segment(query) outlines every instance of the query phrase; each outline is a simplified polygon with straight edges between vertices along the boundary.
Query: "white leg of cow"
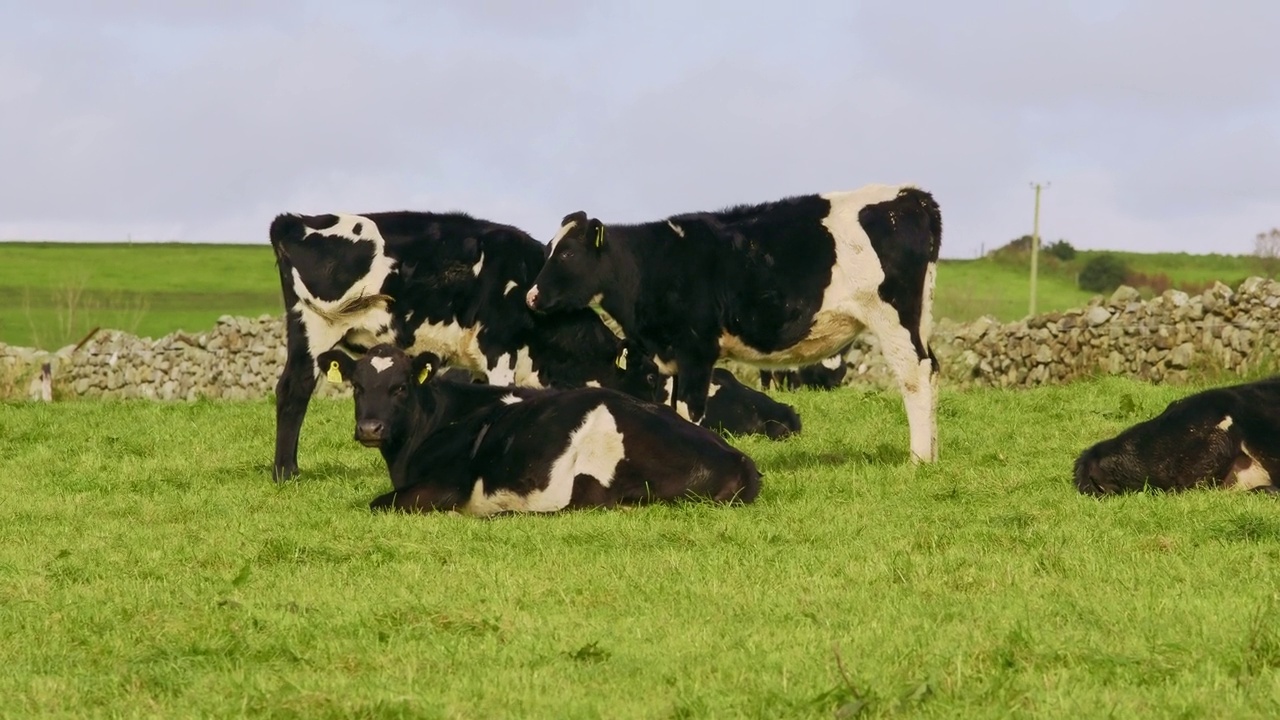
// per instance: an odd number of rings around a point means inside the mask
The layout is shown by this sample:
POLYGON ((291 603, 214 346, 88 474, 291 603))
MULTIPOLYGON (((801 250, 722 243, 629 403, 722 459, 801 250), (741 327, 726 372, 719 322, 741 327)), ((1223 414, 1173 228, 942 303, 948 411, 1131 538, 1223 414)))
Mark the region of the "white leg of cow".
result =
POLYGON ((896 310, 887 304, 873 310, 866 325, 878 337, 884 357, 897 379, 904 402, 910 433, 910 445, 913 462, 934 462, 938 458, 936 423, 937 378, 933 371, 930 358, 920 358, 908 330, 900 324, 896 310))

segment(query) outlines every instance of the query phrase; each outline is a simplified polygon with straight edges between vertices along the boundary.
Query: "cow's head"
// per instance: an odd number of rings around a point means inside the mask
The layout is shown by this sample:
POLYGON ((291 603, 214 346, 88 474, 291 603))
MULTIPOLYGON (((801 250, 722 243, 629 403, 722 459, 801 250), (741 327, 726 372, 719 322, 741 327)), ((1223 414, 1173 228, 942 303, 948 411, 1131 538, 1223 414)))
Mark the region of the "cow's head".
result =
POLYGON ((587 307, 596 295, 602 292, 605 280, 603 270, 610 248, 607 229, 599 220, 587 217, 585 212, 579 211, 564 217, 560 228, 548 245, 548 257, 526 296, 527 305, 532 311, 549 312, 587 307))
POLYGON ((1099 495, 1115 494, 1140 490, 1147 486, 1150 478, 1137 450, 1130 438, 1118 437, 1098 443, 1082 452, 1076 460, 1074 468, 1074 479, 1076 487, 1082 494, 1099 495))
POLYGON ((359 361, 339 350, 330 350, 315 358, 320 371, 333 383, 351 382, 355 404, 355 439, 367 447, 379 447, 400 442, 410 427, 417 401, 415 388, 431 379, 440 368, 440 359, 432 353, 423 353, 412 358, 394 345, 381 344, 373 347, 359 361))
POLYGON ((1081 493, 1096 495, 1124 493, 1144 490, 1179 491, 1203 485, 1219 485, 1228 479, 1233 455, 1228 430, 1231 422, 1211 405, 1176 400, 1159 416, 1133 425, 1112 438, 1102 441, 1083 451, 1074 465, 1074 483, 1081 493))

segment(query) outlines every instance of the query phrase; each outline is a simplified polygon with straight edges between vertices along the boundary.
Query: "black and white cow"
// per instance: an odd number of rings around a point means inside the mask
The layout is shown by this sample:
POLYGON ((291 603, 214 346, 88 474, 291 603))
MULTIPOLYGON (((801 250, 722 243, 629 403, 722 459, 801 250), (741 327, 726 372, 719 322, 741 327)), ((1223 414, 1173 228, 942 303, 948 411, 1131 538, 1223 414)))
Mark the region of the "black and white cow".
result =
POLYGON ((724 503, 751 503, 757 498, 761 478, 752 459, 709 430, 687 422, 670 409, 609 389, 589 388, 541 390, 495 386, 431 377, 439 361, 430 352, 411 357, 392 345, 382 344, 370 348, 358 361, 338 349, 319 354, 317 362, 322 369, 352 383, 355 396, 355 438, 367 446, 379 447, 387 464, 393 490, 373 500, 371 508, 419 512, 454 510, 481 517, 503 512, 553 512, 572 508, 617 506, 698 497, 724 503))
POLYGON ((622 344, 595 312, 586 308, 547 316, 530 312, 523 297, 545 259, 546 247, 518 228, 474 218, 465 214, 400 211, 363 214, 277 215, 268 233, 276 255, 287 316, 287 358, 276 388, 277 423, 274 474, 280 480, 297 474, 297 449, 301 427, 316 383, 314 356, 338 346, 357 356, 376 343, 394 343, 412 355, 427 351, 491 384, 537 387, 580 387, 592 384, 643 393, 644 388, 623 388, 615 366, 622 344))
POLYGON ((1080 493, 1094 495, 1117 494, 1150 488, 1177 492, 1195 487, 1218 487, 1235 490, 1277 492, 1275 479, 1280 476, 1280 376, 1265 380, 1205 390, 1170 403, 1163 412, 1083 451, 1074 465, 1074 482, 1080 493))
POLYGON ((931 194, 912 186, 873 185, 847 192, 807 195, 719 211, 676 215, 656 222, 608 226, 580 211, 567 215, 550 243, 550 255, 526 296, 530 308, 550 313, 599 304, 622 328, 627 337, 658 358, 664 372, 677 375, 677 394, 695 421, 704 415, 712 366, 721 357, 765 368, 784 368, 819 362, 849 344, 864 326, 875 334, 903 392, 913 459, 930 462, 938 458, 936 423, 938 365, 929 344, 936 268, 941 238, 941 214, 931 194))
MULTIPOLYGON (((774 440, 782 440, 801 431, 802 423, 795 409, 745 385, 728 369, 718 367, 713 369, 705 414, 698 425, 731 435, 759 434, 774 440)), ((688 408, 681 402, 673 403, 675 378, 661 374, 652 356, 641 356, 637 353, 640 370, 643 380, 632 375, 624 382, 623 389, 628 393, 659 404, 672 404, 682 417, 688 418, 688 408)), ((629 345, 623 349, 623 359, 630 356, 632 349, 629 345)))

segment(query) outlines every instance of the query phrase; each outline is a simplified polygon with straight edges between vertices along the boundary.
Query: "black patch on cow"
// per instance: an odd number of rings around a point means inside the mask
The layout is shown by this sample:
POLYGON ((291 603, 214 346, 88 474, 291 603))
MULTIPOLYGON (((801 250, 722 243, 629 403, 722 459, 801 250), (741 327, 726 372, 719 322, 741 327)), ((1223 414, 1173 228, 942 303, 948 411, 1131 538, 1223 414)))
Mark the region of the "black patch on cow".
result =
POLYGON ((352 286, 369 272, 376 253, 375 244, 369 240, 355 240, 342 236, 313 232, 299 237, 292 233, 282 238, 279 244, 292 267, 296 270, 310 293, 317 299, 330 302, 340 300, 352 286))
POLYGON ((362 233, 363 227, 363 223, 357 222, 352 229, 352 234, 358 236, 362 233))
POLYGON ((763 203, 737 205, 708 214, 722 231, 727 231, 737 258, 743 261, 735 278, 740 297, 752 297, 752 302, 739 304, 724 319, 725 328, 755 348, 769 353, 798 343, 809 331, 813 315, 820 308, 824 290, 830 282, 836 256, 834 240, 822 222, 830 213, 831 203, 819 195, 809 194, 763 203))
POLYGON ((910 331, 919 358, 931 357, 931 352, 924 345, 918 333, 923 303, 920 269, 938 259, 941 218, 928 194, 916 189, 905 189, 892 200, 864 206, 859 213, 859 222, 865 231, 885 273, 885 277, 878 290, 880 298, 897 309, 901 323, 910 331))
POLYGON ((340 218, 335 214, 321 214, 310 216, 301 216, 303 223, 307 229, 314 230, 324 230, 336 225, 340 218))

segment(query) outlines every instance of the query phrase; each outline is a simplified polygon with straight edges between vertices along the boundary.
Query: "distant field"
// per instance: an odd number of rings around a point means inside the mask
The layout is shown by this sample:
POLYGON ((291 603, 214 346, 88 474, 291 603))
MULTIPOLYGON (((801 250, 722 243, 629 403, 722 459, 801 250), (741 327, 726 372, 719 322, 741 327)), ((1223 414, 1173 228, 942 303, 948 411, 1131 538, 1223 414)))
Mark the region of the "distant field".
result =
POLYGON ((54 348, 76 342, 95 326, 124 330, 144 336, 158 337, 179 329, 198 331, 211 327, 222 314, 255 316, 282 312, 278 277, 270 247, 197 244, 116 244, 0 243, 0 342, 54 348))
POLYGON ((935 718, 1272 718, 1280 716, 1280 519, 1275 498, 1210 492, 1097 499, 1078 496, 1068 478, 1079 449, 1155 412, 1188 389, 1109 378, 1028 391, 943 391, 940 410, 941 463, 917 468, 907 462, 907 429, 898 395, 854 390, 784 394, 805 420, 803 434, 785 442, 737 438, 766 476, 758 503, 737 509, 700 505, 570 513, 557 517, 371 516, 366 503, 388 486, 379 455, 351 440, 352 401, 315 401, 302 432, 300 481, 277 485, 270 480, 274 409, 269 401, 180 403, 81 401, 0 405, 0 691, 6 715, 29 716, 365 718, 837 718, 905 716, 935 718))
MULTIPOLYGON (((220 314, 257 316, 282 312, 278 279, 271 250, 263 245, 0 243, 0 342, 53 348, 76 342, 95 326, 126 330, 144 336, 158 337, 178 329, 197 331, 210 327, 220 314)), ((943 261, 939 270, 935 317, 966 321, 988 313, 1006 321, 1026 316, 1029 296, 1028 263, 1023 259, 1007 257, 943 261)), ((1255 258, 1239 256, 1117 253, 1127 258, 1132 268, 1152 276, 1164 274, 1176 285, 1201 286, 1217 279, 1233 284, 1252 274, 1263 274, 1255 258)), ((1040 266, 1038 311, 1062 310, 1084 304, 1092 294, 1077 289, 1076 273, 1094 252, 1083 252, 1069 264, 1045 257, 1040 266)))

